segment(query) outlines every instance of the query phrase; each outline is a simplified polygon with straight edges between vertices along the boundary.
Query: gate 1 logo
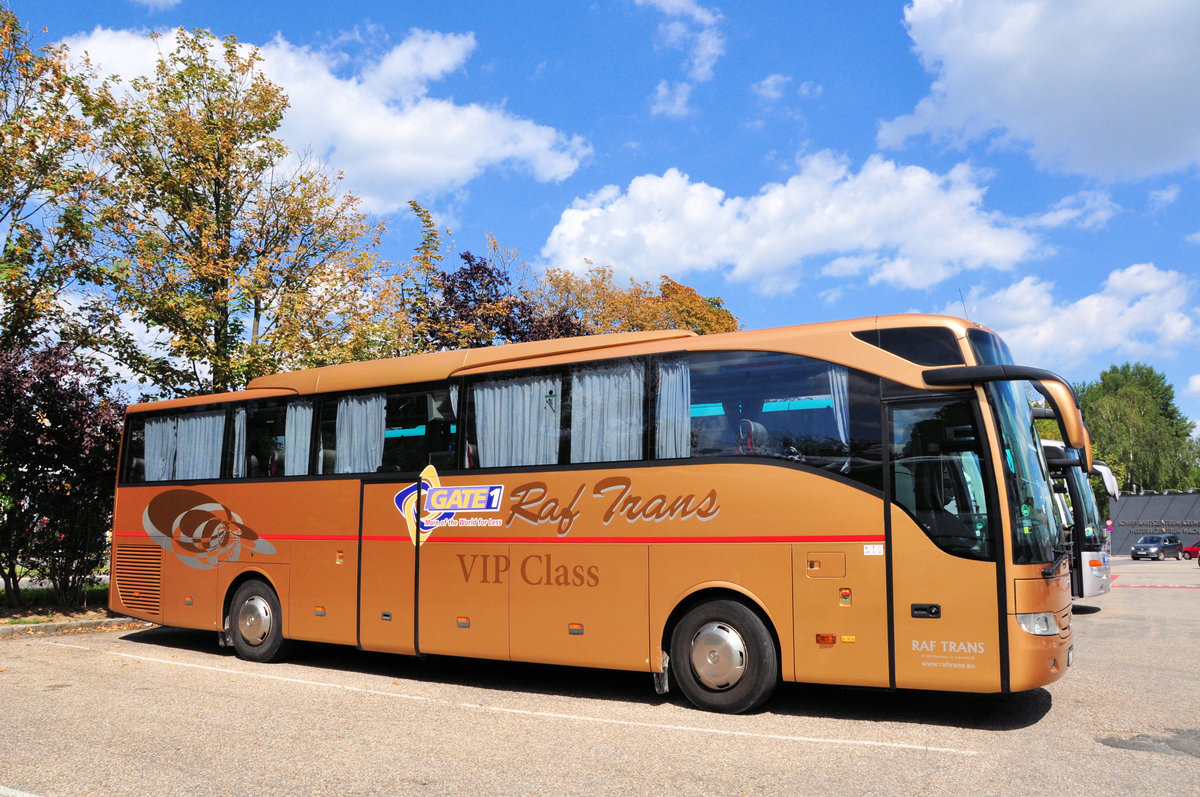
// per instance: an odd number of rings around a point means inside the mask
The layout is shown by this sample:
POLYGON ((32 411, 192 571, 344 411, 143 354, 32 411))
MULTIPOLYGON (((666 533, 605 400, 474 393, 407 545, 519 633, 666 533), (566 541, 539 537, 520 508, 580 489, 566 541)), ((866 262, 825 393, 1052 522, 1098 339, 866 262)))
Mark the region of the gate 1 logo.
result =
POLYGON ((429 465, 421 473, 419 485, 415 483, 398 492, 393 499, 396 507, 403 517, 411 540, 415 545, 424 543, 435 530, 451 521, 457 513, 464 512, 478 513, 483 512, 493 513, 499 511, 504 490, 502 485, 441 486, 435 466, 429 465), (418 492, 424 496, 424 504, 418 513, 417 500, 418 492))

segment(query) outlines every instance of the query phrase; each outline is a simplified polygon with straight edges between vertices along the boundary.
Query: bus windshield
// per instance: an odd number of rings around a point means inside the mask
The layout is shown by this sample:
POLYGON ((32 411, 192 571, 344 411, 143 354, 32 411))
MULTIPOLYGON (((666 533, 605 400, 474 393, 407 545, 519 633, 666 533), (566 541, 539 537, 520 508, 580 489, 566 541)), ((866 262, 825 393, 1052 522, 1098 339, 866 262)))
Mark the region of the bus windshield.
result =
POLYGON ((1085 551, 1095 551, 1106 550, 1108 539, 1106 531, 1100 519, 1098 507, 1094 499, 1090 483, 1081 468, 1072 468, 1066 476, 1075 482, 1080 501, 1084 519, 1084 527, 1077 539, 1085 551))
POLYGON ((1054 518, 1048 471, 1028 400, 1022 389, 1022 382, 996 382, 988 385, 989 396, 994 407, 1000 428, 1002 456, 1001 463, 1007 485, 1012 516, 1013 560, 1015 564, 1030 564, 1051 562, 1064 546, 1064 537, 1054 518))

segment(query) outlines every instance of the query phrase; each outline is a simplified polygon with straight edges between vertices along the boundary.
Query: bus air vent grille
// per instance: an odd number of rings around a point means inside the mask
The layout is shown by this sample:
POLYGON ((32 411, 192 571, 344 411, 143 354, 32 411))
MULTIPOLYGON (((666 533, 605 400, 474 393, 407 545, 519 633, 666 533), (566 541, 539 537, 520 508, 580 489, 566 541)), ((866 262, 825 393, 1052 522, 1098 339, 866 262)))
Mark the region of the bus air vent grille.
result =
POLYGON ((126 546, 117 547, 114 564, 116 589, 122 604, 128 608, 144 611, 157 616, 161 610, 162 549, 156 546, 126 546))

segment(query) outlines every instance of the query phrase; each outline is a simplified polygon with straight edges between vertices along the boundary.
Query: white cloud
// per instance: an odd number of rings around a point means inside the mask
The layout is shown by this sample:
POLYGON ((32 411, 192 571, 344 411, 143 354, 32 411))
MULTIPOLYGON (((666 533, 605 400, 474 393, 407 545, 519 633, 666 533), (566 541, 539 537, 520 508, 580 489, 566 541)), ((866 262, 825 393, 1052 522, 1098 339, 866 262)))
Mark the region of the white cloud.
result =
POLYGON ((751 88, 752 92, 765 101, 777 101, 781 99, 785 88, 791 82, 792 78, 781 74, 771 74, 759 82, 752 84, 751 88))
MULTIPOLYGON (((1167 356, 1191 346, 1200 329, 1194 309, 1189 306, 1194 283, 1179 272, 1159 269, 1147 262, 1112 271, 1099 291, 1071 302, 1055 298, 1055 283, 1030 276, 991 294, 974 287, 965 298, 971 319, 994 329, 1009 343, 1018 359, 1031 363, 1046 363, 1052 368, 1065 370, 1080 365, 1093 355, 1106 353, 1133 360, 1167 356)), ((962 307, 957 301, 945 306, 944 313, 959 316, 962 307)))
POLYGON ((1057 202, 1050 211, 1025 220, 1026 225, 1032 227, 1055 228, 1073 224, 1084 229, 1097 229, 1102 227, 1122 209, 1114 202, 1106 191, 1082 191, 1057 202))
POLYGON ((819 97, 823 92, 823 86, 810 81, 806 81, 799 86, 798 93, 801 98, 812 98, 819 97))
MULTIPOLYGON (((447 34, 413 29, 403 41, 376 60, 347 75, 345 54, 337 50, 315 50, 296 46, 279 37, 261 47, 263 73, 284 88, 291 102, 278 135, 295 151, 309 151, 346 175, 346 184, 361 197, 368 212, 389 213, 403 206, 409 199, 452 193, 491 168, 515 168, 542 182, 557 182, 573 174, 592 149, 583 139, 517 116, 500 107, 459 103, 429 96, 430 83, 463 68, 476 45, 473 34, 447 34)), ((73 53, 88 52, 101 71, 118 73, 127 79, 151 71, 158 51, 167 52, 174 48, 175 31, 165 33, 156 43, 139 33, 98 28, 91 33, 66 40, 73 53)))
POLYGON ((688 103, 692 87, 688 82, 672 84, 663 79, 656 87, 651 104, 651 114, 678 118, 686 116, 690 110, 688 103))
POLYGON ((1186 389, 1184 391, 1186 395, 1200 396, 1200 373, 1189 377, 1186 389))
POLYGON ((144 6, 154 11, 158 11, 176 7, 182 0, 133 0, 134 3, 144 6))
POLYGON ((1160 190, 1154 190, 1149 193, 1149 198, 1152 210, 1158 211, 1174 203, 1178 198, 1181 192, 1179 184, 1172 184, 1160 190))
POLYGON ((665 80, 659 83, 652 104, 652 113, 680 118, 689 112, 687 102, 694 84, 712 81, 716 62, 725 52, 725 38, 717 26, 723 18, 719 12, 707 9, 692 0, 635 0, 639 6, 651 6, 669 18, 659 26, 659 35, 666 46, 686 52, 688 56, 684 66, 688 82, 678 82, 671 88, 665 80))
POLYGON ((1200 82, 1194 79, 1200 56, 1200 5, 1192 0, 1158 0, 1152 3, 1086 3, 1055 0, 977 0, 968 4, 942 0, 915 0, 904 10, 907 27, 925 68, 936 76, 930 92, 910 114, 881 124, 878 136, 881 146, 899 147, 911 136, 927 134, 961 143, 998 132, 1008 141, 1025 143, 1041 166, 1108 179, 1129 179, 1181 170, 1200 162, 1200 82))
POLYGON ((754 283, 762 291, 793 291, 809 264, 821 269, 824 276, 864 278, 907 288, 927 288, 963 270, 986 268, 1004 269, 1038 254, 1038 241, 1029 233, 981 209, 984 192, 970 168, 962 164, 943 175, 873 156, 854 174, 844 159, 826 151, 802 159, 798 172, 785 183, 765 185, 754 197, 727 196, 718 187, 694 182, 677 170, 634 178, 625 191, 612 184, 572 204, 561 216, 541 253, 552 266, 583 269, 585 258, 642 279, 655 279, 669 263, 673 276, 692 271, 723 270, 730 279, 754 283))

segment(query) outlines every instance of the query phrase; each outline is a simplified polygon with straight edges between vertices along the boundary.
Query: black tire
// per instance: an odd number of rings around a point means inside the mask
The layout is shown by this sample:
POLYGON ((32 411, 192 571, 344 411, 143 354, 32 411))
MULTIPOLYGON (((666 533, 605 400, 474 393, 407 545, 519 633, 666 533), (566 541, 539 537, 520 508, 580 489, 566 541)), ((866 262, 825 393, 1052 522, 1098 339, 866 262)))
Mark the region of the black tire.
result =
POLYGON ((257 662, 277 661, 283 657, 286 647, 282 632, 282 615, 279 599, 270 585, 258 580, 249 580, 242 584, 233 595, 227 620, 228 635, 239 658, 257 662))
POLYGON ((742 713, 756 708, 771 696, 779 681, 779 660, 772 635, 760 617, 744 604, 731 600, 715 600, 695 606, 681 618, 672 631, 670 647, 670 672, 680 690, 697 708, 724 713, 742 713), (700 658, 700 667, 694 662, 700 658))
POLYGON ((1190 553, 1188 552, 1183 552, 1182 556, 1185 561, 1191 559, 1192 557, 1190 553))
POLYGON ((1164 552, 1160 551, 1155 558, 1158 561, 1163 561, 1165 557, 1164 552))

